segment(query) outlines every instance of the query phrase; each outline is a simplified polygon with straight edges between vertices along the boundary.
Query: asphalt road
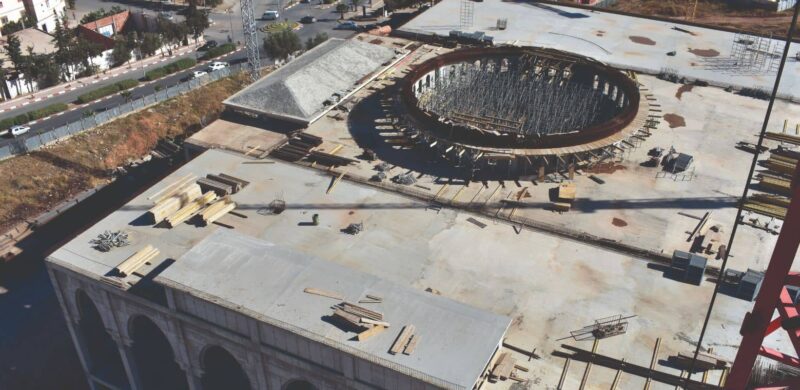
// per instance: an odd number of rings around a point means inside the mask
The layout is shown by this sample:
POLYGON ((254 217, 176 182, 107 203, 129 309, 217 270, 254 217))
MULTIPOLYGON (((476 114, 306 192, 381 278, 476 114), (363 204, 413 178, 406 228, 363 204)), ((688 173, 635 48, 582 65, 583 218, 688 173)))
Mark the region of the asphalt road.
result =
MULTIPOLYGON (((304 25, 297 33, 303 42, 321 32, 327 33, 331 37, 346 38, 354 34, 354 31, 340 30, 333 30, 337 23, 338 15, 333 8, 321 9, 315 4, 299 4, 281 13, 281 18, 296 21, 307 15, 316 17, 318 22, 304 25)), ((20 138, 31 137, 83 118, 85 112, 101 112, 124 103, 124 98, 118 95, 108 99, 100 100, 81 108, 73 109, 62 114, 33 124, 30 132, 20 138)), ((80 95, 89 91, 120 80, 139 76, 143 76, 143 72, 154 67, 144 68, 141 75, 129 73, 80 89, 26 106, 24 110, 17 110, 1 115, 0 119, 18 114, 58 102, 71 103, 80 95)), ((198 65, 194 67, 131 90, 131 98, 136 99, 154 93, 157 86, 164 89, 190 77, 193 71, 205 68, 207 65, 198 65)), ((221 43, 227 41, 227 35, 230 31, 230 24, 222 25, 216 20, 214 25, 207 30, 205 36, 207 40, 216 40, 221 43)), ((246 51, 241 51, 219 58, 218 60, 234 63, 246 61, 246 51)), ((239 9, 235 13, 222 15, 231 15, 231 22, 239 28, 238 35, 234 29, 234 37, 241 39, 241 25, 239 9)), ((275 9, 276 5, 268 4, 261 4, 256 7, 257 15, 268 9, 275 9)), ((13 142, 11 138, 1 138, 0 146, 13 142)), ((269 22, 257 20, 259 28, 269 22)), ((262 50, 262 63, 272 60, 265 57, 262 50)), ((113 5, 106 1, 104 6, 109 7, 113 5)), ((192 52, 189 56, 202 54, 192 52)), ((214 13, 212 19, 219 20, 214 13)))

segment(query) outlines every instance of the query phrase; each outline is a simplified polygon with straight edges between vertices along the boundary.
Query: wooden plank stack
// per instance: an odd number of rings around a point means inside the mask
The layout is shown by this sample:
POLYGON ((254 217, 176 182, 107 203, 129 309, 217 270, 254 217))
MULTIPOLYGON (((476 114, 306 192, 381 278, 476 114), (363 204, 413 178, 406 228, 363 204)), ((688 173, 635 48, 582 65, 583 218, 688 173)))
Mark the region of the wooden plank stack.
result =
POLYGON ((370 328, 377 326, 390 327, 390 324, 384 320, 383 314, 363 307, 346 302, 343 302, 334 307, 334 311, 333 316, 353 327, 358 328, 370 328))
POLYGON ((237 204, 228 198, 230 197, 226 197, 212 204, 202 211, 200 215, 205 225, 209 225, 213 223, 226 214, 236 208, 237 204))
POLYGON ((490 373, 490 380, 506 380, 512 377, 512 372, 514 371, 516 362, 514 358, 512 358, 508 352, 504 352, 500 354, 500 355, 496 363, 492 369, 490 373))
POLYGON ((149 198, 154 201, 155 204, 147 213, 152 223, 157 224, 176 212, 182 207, 198 198, 202 195, 201 189, 197 184, 192 181, 195 180, 194 175, 188 175, 169 185, 149 198))
POLYGON ((151 261, 159 254, 159 250, 151 245, 148 245, 141 249, 119 264, 114 270, 119 276, 125 277, 135 272, 143 265, 151 261))
POLYGON ((206 178, 214 181, 228 185, 231 187, 231 193, 235 194, 240 191, 249 184, 249 182, 223 173, 218 174, 220 175, 207 174, 206 178))
POLYGON ((793 174, 798 163, 798 159, 773 153, 765 163, 765 166, 770 170, 778 174, 793 175, 793 174))
POLYGON ((772 176, 762 175, 760 181, 760 186, 768 190, 778 193, 787 195, 791 195, 791 181, 786 179, 781 178, 772 176))
POLYGON ((212 191, 219 196, 225 196, 229 195, 233 193, 233 189, 230 185, 208 178, 201 178, 196 181, 204 192, 212 191))
POLYGON ((764 138, 767 139, 778 141, 795 145, 800 145, 800 136, 796 136, 787 134, 779 133, 766 132, 764 138))
POLYGON ((405 354, 411 354, 416 346, 416 341, 409 351, 408 347, 411 340, 414 336, 415 329, 414 325, 409 324, 409 325, 404 326, 397 338, 391 347, 389 353, 393 354, 397 354, 401 352, 405 354))
POLYGON ((209 191, 197 199, 191 202, 173 214, 166 218, 166 221, 170 228, 186 221, 193 216, 206 205, 216 199, 217 195, 213 192, 209 191))

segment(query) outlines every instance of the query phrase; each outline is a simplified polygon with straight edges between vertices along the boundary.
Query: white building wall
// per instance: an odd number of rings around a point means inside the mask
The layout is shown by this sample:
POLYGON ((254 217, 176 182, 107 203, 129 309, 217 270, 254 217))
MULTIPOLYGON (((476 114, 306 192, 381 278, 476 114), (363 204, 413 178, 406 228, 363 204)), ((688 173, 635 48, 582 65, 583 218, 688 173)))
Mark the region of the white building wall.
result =
POLYGON ((57 19, 62 16, 65 11, 66 5, 65 0, 24 0, 28 12, 37 19, 37 27, 43 31, 48 32, 54 31, 57 19))
POLYGON ((25 10, 25 6, 23 0, 2 0, 0 3, 0 27, 10 22, 16 22, 20 20, 24 16, 25 10))

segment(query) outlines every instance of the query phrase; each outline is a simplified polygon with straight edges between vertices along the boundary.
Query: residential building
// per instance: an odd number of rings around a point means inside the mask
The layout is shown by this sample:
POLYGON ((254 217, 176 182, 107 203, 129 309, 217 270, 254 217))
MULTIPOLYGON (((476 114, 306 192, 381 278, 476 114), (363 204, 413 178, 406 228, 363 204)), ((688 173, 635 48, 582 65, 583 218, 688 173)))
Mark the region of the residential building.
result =
POLYGON ((2 0, 0 3, 0 27, 4 26, 10 22, 16 22, 22 19, 25 15, 25 8, 24 4, 22 0, 2 0))
POLYGON ((38 28, 46 32, 51 32, 55 29, 56 21, 65 12, 66 4, 64 0, 25 0, 25 6, 29 15, 35 16, 37 28, 38 28))

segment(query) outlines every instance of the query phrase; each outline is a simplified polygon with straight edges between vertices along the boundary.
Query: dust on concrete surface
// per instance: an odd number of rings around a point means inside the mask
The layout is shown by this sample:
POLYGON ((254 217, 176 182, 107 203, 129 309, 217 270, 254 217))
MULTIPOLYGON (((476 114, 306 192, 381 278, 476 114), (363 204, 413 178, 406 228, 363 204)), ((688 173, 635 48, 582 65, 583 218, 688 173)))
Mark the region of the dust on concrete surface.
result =
POLYGON ((608 162, 606 163, 600 163, 595 165, 587 170, 588 172, 593 173, 613 173, 619 170, 624 170, 628 168, 620 164, 612 162, 608 162))
POLYGON ((720 54, 717 50, 713 49, 688 49, 689 52, 697 56, 710 58, 719 56, 720 54))
POLYGON ((656 44, 656 42, 649 38, 641 36, 629 36, 630 40, 635 43, 652 46, 656 44))
POLYGON ((683 94, 686 93, 693 91, 694 85, 690 84, 684 84, 679 87, 675 96, 678 100, 680 100, 683 94))
POLYGON ((676 114, 670 113, 663 115, 664 120, 668 123, 670 128, 685 127, 686 123, 684 117, 676 114))

